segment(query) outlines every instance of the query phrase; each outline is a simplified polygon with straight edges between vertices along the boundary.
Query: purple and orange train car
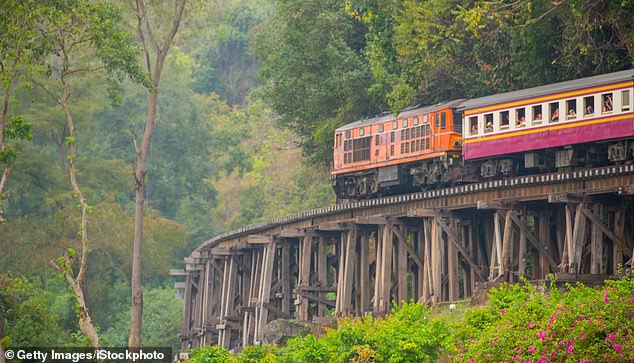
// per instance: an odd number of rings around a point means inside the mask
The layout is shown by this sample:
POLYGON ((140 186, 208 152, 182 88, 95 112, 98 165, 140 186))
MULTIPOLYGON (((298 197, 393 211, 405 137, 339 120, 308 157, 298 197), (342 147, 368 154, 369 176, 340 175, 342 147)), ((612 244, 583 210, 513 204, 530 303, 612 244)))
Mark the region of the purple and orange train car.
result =
POLYGON ((435 105, 408 109, 397 115, 387 114, 350 123, 336 130, 334 144, 334 167, 330 177, 337 197, 350 199, 397 193, 481 180, 507 177, 567 168, 581 168, 602 165, 634 162, 634 69, 468 100, 456 100, 435 105))

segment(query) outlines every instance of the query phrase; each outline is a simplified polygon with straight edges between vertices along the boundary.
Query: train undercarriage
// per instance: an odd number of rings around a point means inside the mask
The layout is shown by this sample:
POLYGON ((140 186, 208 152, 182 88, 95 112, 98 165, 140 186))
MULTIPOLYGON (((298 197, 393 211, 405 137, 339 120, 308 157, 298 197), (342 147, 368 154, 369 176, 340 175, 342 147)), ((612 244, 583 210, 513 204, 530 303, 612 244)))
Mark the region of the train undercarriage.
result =
POLYGON ((458 154, 403 164, 365 170, 353 173, 335 175, 330 179, 338 199, 363 199, 407 193, 488 180, 494 180, 518 176, 609 165, 629 164, 634 162, 634 140, 626 139, 597 143, 573 145, 557 148, 536 150, 480 160, 462 162, 458 154))

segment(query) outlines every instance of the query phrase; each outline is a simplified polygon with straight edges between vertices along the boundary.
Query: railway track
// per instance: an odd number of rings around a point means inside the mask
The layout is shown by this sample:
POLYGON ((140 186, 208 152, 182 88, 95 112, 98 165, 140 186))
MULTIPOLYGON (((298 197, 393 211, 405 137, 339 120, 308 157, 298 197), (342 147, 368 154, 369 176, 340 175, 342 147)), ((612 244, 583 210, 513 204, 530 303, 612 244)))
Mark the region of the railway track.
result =
POLYGON ((571 171, 565 171, 536 175, 522 176, 500 180, 486 181, 458 186, 394 196, 390 196, 339 204, 314 209, 250 225, 220 234, 203 243, 199 248, 211 248, 224 241, 228 241, 247 235, 273 229, 282 229, 286 226, 306 225, 306 221, 313 219, 330 219, 326 217, 364 211, 363 215, 377 215, 386 212, 398 212, 398 210, 389 210, 390 206, 406 204, 405 208, 416 203, 419 208, 434 208, 452 210, 478 207, 478 202, 485 203, 495 201, 509 202, 548 199, 548 195, 556 195, 570 193, 593 195, 612 192, 626 194, 634 194, 634 180, 628 177, 634 175, 634 165, 619 165, 571 171))

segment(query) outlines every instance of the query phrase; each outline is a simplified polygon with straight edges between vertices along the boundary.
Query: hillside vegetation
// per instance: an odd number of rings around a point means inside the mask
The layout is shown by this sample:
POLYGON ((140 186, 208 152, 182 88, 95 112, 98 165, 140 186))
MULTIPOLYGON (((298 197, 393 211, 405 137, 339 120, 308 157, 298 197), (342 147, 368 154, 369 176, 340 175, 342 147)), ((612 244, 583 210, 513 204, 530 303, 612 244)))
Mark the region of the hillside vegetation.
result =
MULTIPOLYGON (((571 1, 529 0, 515 2, 450 0, 400 1, 364 0, 188 0, 183 20, 165 62, 158 94, 157 120, 149 153, 145 192, 143 282, 146 297, 142 344, 178 347, 181 305, 168 272, 196 247, 221 232, 247 224, 335 203, 328 177, 334 128, 357 119, 415 104, 429 104, 452 98, 477 96, 630 68, 634 60, 634 1, 581 0, 571 1)), ((125 345, 129 328, 135 199, 134 164, 144 131, 149 89, 136 9, 138 4, 148 4, 160 34, 169 28, 173 2, 113 0, 59 0, 55 1, 9 0, 0 3, 0 73, 2 88, 0 117, 0 336, 2 347, 87 344, 78 324, 78 312, 64 276, 81 268, 82 241, 86 242, 87 267, 81 281, 87 306, 103 345, 125 345), (65 265, 60 274, 50 264, 65 265)), ((403 346, 405 357, 434 357, 447 354, 447 346, 456 332, 440 319, 430 334, 427 325, 411 325, 423 339, 403 346)), ((347 322, 349 329, 360 333, 375 323, 393 330, 399 321, 434 321, 429 312, 407 305, 388 320, 347 322)), ((352 336, 337 356, 369 362, 391 354, 374 339, 361 344, 352 336)), ((335 355, 324 339, 298 338, 296 353, 311 343, 317 354, 335 355)), ((280 357, 292 362, 294 352, 281 353, 280 357)), ((269 348, 253 348, 256 355, 269 348)))

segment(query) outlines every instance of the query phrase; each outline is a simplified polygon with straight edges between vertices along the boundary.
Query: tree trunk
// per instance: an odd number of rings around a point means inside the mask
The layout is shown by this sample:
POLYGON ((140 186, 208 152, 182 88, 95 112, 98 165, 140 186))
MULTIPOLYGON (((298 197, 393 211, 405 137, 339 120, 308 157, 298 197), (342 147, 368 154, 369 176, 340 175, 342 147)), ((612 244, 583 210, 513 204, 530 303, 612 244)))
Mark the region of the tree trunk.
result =
POLYGON ((172 27, 166 37, 162 46, 155 37, 146 8, 145 0, 136 0, 136 6, 138 25, 137 29, 140 39, 144 46, 147 70, 150 75, 150 93, 148 99, 147 115, 142 143, 140 149, 137 149, 137 161, 134 175, 135 187, 135 229, 133 245, 131 285, 132 294, 131 299, 131 320, 128 348, 140 348, 141 343, 143 301, 141 277, 142 265, 143 226, 145 191, 145 177, 147 173, 147 160, 149 153, 157 111, 157 104, 160 79, 165 59, 179 27, 187 0, 174 0, 175 6, 175 12, 172 27), (155 59, 152 65, 150 49, 155 51, 155 59))

